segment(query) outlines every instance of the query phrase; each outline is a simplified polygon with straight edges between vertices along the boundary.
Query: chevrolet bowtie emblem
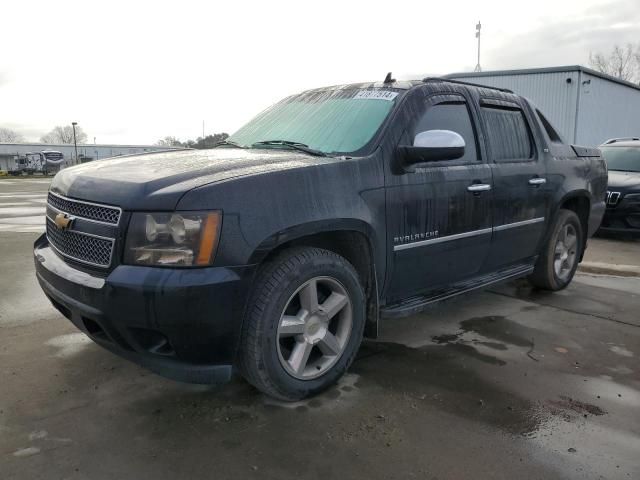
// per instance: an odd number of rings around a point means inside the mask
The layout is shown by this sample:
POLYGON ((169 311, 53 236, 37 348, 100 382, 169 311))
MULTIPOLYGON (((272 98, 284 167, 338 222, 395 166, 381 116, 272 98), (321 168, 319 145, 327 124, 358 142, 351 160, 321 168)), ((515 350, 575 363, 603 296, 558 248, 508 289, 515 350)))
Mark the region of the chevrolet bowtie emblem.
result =
POLYGON ((62 213, 58 213, 55 218, 55 223, 58 229, 63 230, 70 228, 73 221, 73 218, 68 216, 67 214, 62 213))

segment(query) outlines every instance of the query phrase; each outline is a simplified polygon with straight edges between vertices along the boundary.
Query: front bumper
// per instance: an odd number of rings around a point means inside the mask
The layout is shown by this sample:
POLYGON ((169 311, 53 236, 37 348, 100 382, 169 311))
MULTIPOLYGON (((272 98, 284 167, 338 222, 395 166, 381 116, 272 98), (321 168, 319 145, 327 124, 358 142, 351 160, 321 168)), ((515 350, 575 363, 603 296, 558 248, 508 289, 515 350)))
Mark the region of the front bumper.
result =
POLYGON ((223 383, 230 379, 239 343, 245 302, 254 267, 250 266, 228 268, 216 267, 189 269, 158 268, 123 265, 118 266, 104 278, 78 270, 62 260, 48 244, 44 234, 34 244, 34 256, 37 278, 44 292, 58 310, 99 345, 125 358, 135 362, 159 374, 176 380, 194 383, 223 383))
POLYGON ((631 202, 624 198, 615 207, 607 207, 599 230, 602 232, 615 233, 628 233, 640 235, 640 202, 631 202))

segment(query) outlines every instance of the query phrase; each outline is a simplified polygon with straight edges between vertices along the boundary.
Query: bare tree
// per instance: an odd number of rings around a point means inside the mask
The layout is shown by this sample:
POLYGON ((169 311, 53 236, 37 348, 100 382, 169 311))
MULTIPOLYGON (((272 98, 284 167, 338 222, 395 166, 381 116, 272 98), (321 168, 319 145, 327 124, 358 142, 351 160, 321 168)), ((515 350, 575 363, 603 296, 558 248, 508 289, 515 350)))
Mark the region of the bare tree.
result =
MULTIPOLYGON (((56 126, 47 134, 41 137, 40 141, 43 143, 52 144, 74 144, 73 126, 56 126)), ((87 142, 87 134, 77 125, 75 129, 76 133, 76 140, 79 145, 87 142)))
POLYGON ((630 43, 623 47, 619 45, 615 45, 611 53, 607 55, 600 52, 595 53, 591 52, 589 58, 590 65, 597 71, 613 76, 617 78, 635 83, 640 82, 640 44, 636 45, 630 43))
POLYGON ((176 146, 182 146, 183 144, 176 137, 172 136, 166 136, 156 142, 156 145, 161 146, 173 147, 176 146))
POLYGON ((160 146, 181 147, 185 147, 199 149, 211 148, 221 141, 223 141, 230 136, 226 133, 216 133, 208 135, 205 137, 199 137, 195 140, 189 139, 185 141, 180 141, 177 137, 171 136, 167 136, 157 141, 156 145, 160 146))
POLYGON ((26 140, 21 134, 11 129, 7 128, 0 128, 0 143, 22 143, 26 140))

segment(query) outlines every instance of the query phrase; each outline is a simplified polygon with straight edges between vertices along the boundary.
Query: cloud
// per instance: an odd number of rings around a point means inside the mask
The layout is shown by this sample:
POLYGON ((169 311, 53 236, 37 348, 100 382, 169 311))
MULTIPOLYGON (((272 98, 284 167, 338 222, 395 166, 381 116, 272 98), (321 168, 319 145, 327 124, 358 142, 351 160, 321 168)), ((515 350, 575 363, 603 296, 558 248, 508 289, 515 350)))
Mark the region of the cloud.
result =
POLYGON ((89 6, 87 1, 61 13, 59 2, 36 0, 29 2, 7 2, 9 19, 0 36, 15 39, 16 47, 2 53, 0 72, 0 122, 9 122, 29 139, 35 140, 55 126, 78 121, 91 139, 95 136, 98 143, 149 143, 168 134, 190 139, 201 135, 204 120, 207 133, 232 132, 272 102, 298 91, 328 85, 382 79, 390 69, 398 79, 423 78, 427 72, 447 73, 473 69, 476 61, 475 26, 482 19, 482 65, 485 70, 588 63, 589 51, 609 51, 614 44, 640 40, 640 11, 637 0, 538 0, 505 8, 505 0, 461 0, 455 3, 407 0, 397 12, 385 7, 377 8, 371 0, 326 0, 317 8, 296 0, 213 2, 187 0, 151 10, 143 1, 115 0, 89 6), (77 25, 91 24, 91 34, 77 42, 77 25), (72 44, 74 62, 62 62, 59 52, 66 53, 72 44), (56 25, 56 36, 49 35, 52 20, 56 25), (24 25, 29 23, 29 35, 24 35, 24 25))
POLYGON ((539 27, 517 35, 508 36, 484 53, 483 68, 488 69, 503 69, 580 64, 588 64, 589 53, 598 51, 609 52, 615 44, 635 43, 638 39, 637 33, 640 29, 640 10, 633 2, 615 1, 607 4, 589 8, 563 20, 553 19, 539 27))

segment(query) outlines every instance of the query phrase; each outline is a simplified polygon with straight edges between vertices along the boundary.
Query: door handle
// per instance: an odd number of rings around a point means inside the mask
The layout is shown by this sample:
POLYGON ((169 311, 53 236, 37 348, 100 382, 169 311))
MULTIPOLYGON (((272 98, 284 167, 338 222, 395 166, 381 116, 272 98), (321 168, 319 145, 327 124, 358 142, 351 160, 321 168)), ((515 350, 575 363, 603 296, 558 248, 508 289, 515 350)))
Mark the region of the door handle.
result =
POLYGON ((546 179, 545 178, 535 177, 528 180, 529 185, 536 186, 542 185, 546 183, 546 179))
POLYGON ((491 190, 491 185, 487 184, 472 184, 467 187, 467 191, 474 193, 478 193, 491 190))

